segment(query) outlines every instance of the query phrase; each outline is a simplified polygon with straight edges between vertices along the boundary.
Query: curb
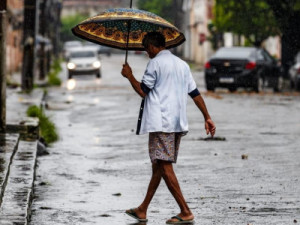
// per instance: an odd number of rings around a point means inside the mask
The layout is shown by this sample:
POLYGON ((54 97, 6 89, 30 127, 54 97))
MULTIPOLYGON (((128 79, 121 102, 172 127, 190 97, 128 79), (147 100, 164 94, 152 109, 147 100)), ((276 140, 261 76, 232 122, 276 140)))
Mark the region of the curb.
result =
POLYGON ((10 172, 10 167, 12 163, 13 159, 14 156, 17 150, 19 141, 19 135, 15 134, 0 134, 0 207, 1 207, 3 199, 4 193, 7 183, 10 172))
POLYGON ((10 96, 10 103, 13 107, 6 109, 13 114, 12 119, 7 125, 5 134, 0 134, 0 225, 26 225, 29 223, 31 215, 31 206, 34 195, 34 184, 37 160, 37 149, 39 134, 39 120, 36 118, 22 118, 29 102, 29 104, 42 104, 42 103, 46 95, 37 90, 36 94, 30 96, 30 98, 22 97, 16 94, 10 96))
POLYGON ((11 224, 22 224, 27 225, 30 218, 31 213, 30 209, 33 197, 33 188, 35 177, 35 173, 37 153, 37 140, 31 141, 20 140, 17 151, 14 156, 12 162, 10 166, 10 171, 5 190, 2 202, 0 209, 0 224, 6 225, 11 224))

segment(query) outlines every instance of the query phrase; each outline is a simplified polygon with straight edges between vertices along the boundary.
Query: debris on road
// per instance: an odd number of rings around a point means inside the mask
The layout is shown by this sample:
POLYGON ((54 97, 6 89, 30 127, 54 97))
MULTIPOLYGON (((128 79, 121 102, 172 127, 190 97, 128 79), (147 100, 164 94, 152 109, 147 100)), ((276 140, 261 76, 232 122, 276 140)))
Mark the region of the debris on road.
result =
POLYGON ((248 155, 244 154, 240 157, 244 160, 247 160, 248 159, 248 155))

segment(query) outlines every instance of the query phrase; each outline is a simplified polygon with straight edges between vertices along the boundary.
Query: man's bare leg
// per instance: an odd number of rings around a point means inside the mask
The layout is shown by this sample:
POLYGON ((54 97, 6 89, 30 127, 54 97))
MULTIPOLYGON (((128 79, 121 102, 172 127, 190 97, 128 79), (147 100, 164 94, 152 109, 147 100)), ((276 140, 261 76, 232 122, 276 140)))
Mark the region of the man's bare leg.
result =
MULTIPOLYGON (((162 176, 169 190, 175 199, 179 206, 181 211, 178 215, 180 217, 184 220, 190 220, 194 219, 194 217, 187 204, 184 198, 179 185, 177 178, 173 169, 172 163, 164 161, 159 161, 158 164, 159 165, 162 176)), ((177 219, 171 219, 168 221, 177 221, 177 219)))
POLYGON ((157 163, 153 163, 152 166, 152 175, 148 188, 147 193, 144 200, 140 206, 134 210, 137 216, 141 219, 145 219, 147 215, 147 210, 150 203, 160 183, 162 177, 161 173, 160 168, 157 163))

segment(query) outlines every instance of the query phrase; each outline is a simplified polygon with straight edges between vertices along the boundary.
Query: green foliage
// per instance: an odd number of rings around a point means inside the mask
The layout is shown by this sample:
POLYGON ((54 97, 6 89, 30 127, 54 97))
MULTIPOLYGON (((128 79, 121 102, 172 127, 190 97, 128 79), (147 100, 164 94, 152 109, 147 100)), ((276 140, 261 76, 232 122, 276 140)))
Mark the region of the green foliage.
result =
POLYGON ((138 0, 137 3, 139 9, 145 10, 153 13, 169 21, 169 22, 173 22, 174 18, 173 6, 173 0, 138 0))
POLYGON ((215 18, 213 22, 219 32, 232 32, 239 35, 244 35, 252 44, 259 45, 266 39, 270 36, 279 34, 279 30, 272 10, 269 5, 265 0, 245 0, 241 1, 233 0, 216 0, 216 4, 214 10, 215 18))
POLYGON ((27 116, 31 117, 35 117, 39 118, 40 134, 45 140, 49 144, 54 142, 58 140, 59 137, 58 136, 55 125, 44 113, 38 106, 34 105, 32 106, 30 106, 27 110, 27 116))
POLYGON ((6 82, 7 87, 11 88, 15 88, 20 87, 20 84, 14 81, 12 81, 8 78, 10 77, 7 77, 6 82))
POLYGON ((60 59, 55 59, 52 65, 52 69, 56 72, 58 73, 59 72, 62 70, 61 64, 62 60, 60 59))
POLYGON ((61 81, 59 77, 58 78, 58 74, 53 71, 49 73, 48 76, 48 84, 51 86, 59 86, 61 85, 61 81))
POLYGON ((55 59, 52 65, 51 66, 50 73, 49 71, 48 78, 48 84, 51 86, 60 86, 62 82, 61 81, 59 77, 58 76, 58 75, 62 69, 61 64, 61 60, 59 59, 55 59))
POLYGON ((72 34, 71 29, 79 23, 86 19, 89 16, 80 14, 76 14, 74 15, 73 15, 62 17, 61 22, 61 36, 63 41, 74 40, 76 37, 72 34))
POLYGON ((41 114, 41 111, 39 107, 35 105, 30 106, 27 110, 27 116, 32 117, 37 117, 39 118, 41 114))

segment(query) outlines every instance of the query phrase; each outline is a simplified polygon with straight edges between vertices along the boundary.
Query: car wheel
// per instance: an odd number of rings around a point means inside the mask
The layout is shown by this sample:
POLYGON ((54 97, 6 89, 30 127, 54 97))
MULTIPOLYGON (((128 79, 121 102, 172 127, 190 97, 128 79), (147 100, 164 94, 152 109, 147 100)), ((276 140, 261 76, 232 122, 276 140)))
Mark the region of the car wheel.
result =
POLYGON ((255 92, 259 93, 259 92, 263 91, 264 87, 264 82, 263 78, 259 76, 256 80, 253 88, 255 92))
POLYGON ((214 92, 215 88, 213 85, 206 84, 208 85, 206 85, 207 91, 211 91, 214 92))
POLYGON ((228 88, 230 92, 234 92, 238 89, 235 87, 230 87, 228 88))
POLYGON ((101 72, 100 70, 96 75, 97 78, 101 78, 102 77, 101 72))
POLYGON ((277 80, 274 88, 274 92, 281 92, 283 90, 284 80, 282 76, 279 76, 277 80))
POLYGON ((295 84, 294 83, 291 79, 290 82, 290 88, 293 89, 295 88, 295 84))
POLYGON ((298 81, 295 86, 296 91, 300 91, 300 81, 298 81))

